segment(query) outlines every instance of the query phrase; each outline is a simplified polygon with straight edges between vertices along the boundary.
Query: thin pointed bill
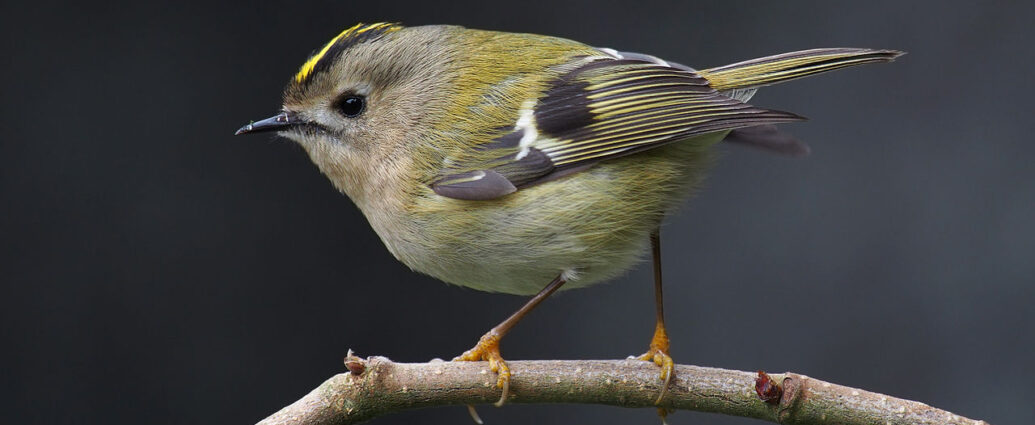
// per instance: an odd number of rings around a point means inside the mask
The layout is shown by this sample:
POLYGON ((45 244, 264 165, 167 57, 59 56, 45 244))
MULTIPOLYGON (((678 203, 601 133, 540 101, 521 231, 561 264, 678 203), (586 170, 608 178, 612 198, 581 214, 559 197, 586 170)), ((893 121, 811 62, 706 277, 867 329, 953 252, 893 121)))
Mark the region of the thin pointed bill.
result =
POLYGON ((251 123, 240 128, 233 134, 238 135, 263 132, 278 131, 283 131, 304 123, 303 121, 297 118, 292 114, 285 112, 275 116, 251 123))

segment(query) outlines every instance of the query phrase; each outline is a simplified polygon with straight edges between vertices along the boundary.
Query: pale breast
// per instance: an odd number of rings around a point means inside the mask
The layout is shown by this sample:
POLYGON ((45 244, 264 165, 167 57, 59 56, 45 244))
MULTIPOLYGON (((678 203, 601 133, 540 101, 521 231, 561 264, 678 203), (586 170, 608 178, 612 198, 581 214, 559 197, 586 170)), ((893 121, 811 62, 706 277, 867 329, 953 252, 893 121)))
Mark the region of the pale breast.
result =
POLYGON ((643 257, 649 236, 665 215, 685 199, 699 180, 708 161, 707 146, 722 138, 722 134, 705 136, 709 139, 681 142, 628 157, 605 161, 588 170, 550 182, 526 188, 497 200, 475 201, 451 199, 429 192, 415 197, 413 207, 388 219, 371 219, 371 223, 396 257, 411 268, 450 283, 486 291, 528 295, 536 293, 561 272, 577 276, 563 288, 570 289, 594 284, 622 273, 643 257))

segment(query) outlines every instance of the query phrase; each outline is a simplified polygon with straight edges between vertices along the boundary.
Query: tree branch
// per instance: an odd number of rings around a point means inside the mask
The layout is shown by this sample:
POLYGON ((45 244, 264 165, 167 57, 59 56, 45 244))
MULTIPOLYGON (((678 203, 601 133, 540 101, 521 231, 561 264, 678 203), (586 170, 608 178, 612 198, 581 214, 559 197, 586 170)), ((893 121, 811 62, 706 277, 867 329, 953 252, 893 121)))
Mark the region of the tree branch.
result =
MULTIPOLYGON (((829 383, 793 373, 767 375, 777 387, 756 392, 755 373, 682 365, 678 365, 666 396, 659 406, 653 405, 660 388, 658 368, 652 363, 634 360, 604 361, 509 361, 513 375, 508 403, 588 403, 630 407, 659 407, 719 413, 753 418, 786 424, 947 424, 988 425, 925 404, 829 383), (768 404, 759 398, 762 393, 773 398, 768 404)), ((262 421, 259 425, 336 425, 357 423, 400 410, 447 405, 469 405, 495 402, 499 396, 495 374, 488 371, 486 362, 462 362, 396 363, 384 357, 371 357, 365 360, 350 355, 346 363, 351 372, 335 375, 304 397, 262 421)))

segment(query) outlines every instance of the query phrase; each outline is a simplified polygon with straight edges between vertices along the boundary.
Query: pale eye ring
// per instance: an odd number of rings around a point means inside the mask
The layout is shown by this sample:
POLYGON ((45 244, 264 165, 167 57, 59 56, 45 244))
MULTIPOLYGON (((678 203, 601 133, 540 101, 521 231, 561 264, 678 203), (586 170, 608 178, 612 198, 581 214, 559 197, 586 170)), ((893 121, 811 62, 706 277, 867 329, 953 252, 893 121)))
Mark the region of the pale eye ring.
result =
POLYGON ((337 102, 336 107, 339 113, 348 118, 353 118, 359 116, 365 109, 365 97, 358 95, 347 95, 337 102))

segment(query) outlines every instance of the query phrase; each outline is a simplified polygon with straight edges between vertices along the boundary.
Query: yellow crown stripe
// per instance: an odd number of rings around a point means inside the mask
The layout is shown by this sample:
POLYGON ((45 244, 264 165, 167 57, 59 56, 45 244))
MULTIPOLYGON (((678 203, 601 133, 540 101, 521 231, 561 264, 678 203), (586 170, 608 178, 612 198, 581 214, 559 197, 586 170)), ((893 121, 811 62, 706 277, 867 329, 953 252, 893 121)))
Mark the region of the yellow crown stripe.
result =
POLYGON ((388 23, 384 23, 366 24, 360 23, 344 30, 327 43, 315 54, 308 59, 302 66, 295 77, 295 81, 300 83, 307 79, 313 72, 316 66, 324 57, 336 43, 345 38, 356 36, 372 30, 383 30, 386 32, 392 32, 402 28, 396 24, 388 23))
POLYGON ((324 57, 330 48, 340 39, 355 31, 364 24, 361 23, 346 29, 333 38, 317 53, 312 56, 304 63, 295 77, 296 82, 302 82, 311 74, 317 62, 324 57))

